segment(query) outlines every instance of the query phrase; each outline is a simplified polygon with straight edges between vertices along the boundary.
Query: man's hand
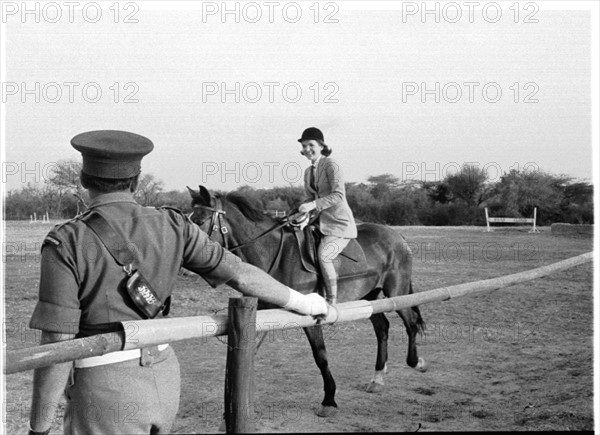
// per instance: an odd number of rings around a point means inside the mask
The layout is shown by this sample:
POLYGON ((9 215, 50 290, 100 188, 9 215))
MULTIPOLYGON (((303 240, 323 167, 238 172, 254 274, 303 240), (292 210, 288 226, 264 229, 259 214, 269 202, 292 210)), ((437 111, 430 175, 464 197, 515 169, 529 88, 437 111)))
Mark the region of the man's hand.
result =
POLYGON ((284 285, 260 269, 252 265, 243 262, 236 256, 227 250, 223 261, 233 261, 237 258, 236 265, 236 274, 228 281, 228 285, 248 296, 257 297, 266 302, 280 306, 286 309, 294 311, 303 315, 311 315, 315 316, 326 315, 328 311, 328 306, 324 299, 318 294, 314 294, 304 295, 284 285))
POLYGON ((326 315, 328 310, 328 306, 324 298, 316 293, 312 293, 307 295, 304 295, 290 288, 288 289, 290 293, 289 301, 284 306, 285 309, 292 310, 304 315, 310 315, 315 316, 322 315, 326 315))
POLYGON ((309 302, 311 311, 309 314, 313 316, 326 315, 328 311, 328 305, 326 301, 323 297, 316 293, 311 293, 305 296, 306 300, 309 302))

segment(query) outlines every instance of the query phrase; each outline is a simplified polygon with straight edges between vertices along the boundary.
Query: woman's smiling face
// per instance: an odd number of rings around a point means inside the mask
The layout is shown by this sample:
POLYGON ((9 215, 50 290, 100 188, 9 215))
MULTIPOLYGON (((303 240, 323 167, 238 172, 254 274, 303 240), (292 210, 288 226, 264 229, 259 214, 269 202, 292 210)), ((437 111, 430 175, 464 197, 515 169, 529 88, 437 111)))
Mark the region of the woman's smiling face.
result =
POLYGON ((316 140, 306 140, 301 142, 302 146, 302 154, 306 157, 312 162, 316 161, 316 160, 320 154, 322 147, 316 140))

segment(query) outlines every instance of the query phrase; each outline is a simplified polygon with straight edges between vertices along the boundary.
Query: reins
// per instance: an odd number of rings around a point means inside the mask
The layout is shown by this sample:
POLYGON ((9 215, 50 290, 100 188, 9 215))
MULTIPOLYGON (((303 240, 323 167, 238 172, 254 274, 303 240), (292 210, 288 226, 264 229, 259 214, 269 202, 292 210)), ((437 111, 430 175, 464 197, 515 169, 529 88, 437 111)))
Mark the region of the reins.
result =
POLYGON ((288 221, 284 219, 284 221, 275 225, 259 235, 253 239, 252 239, 234 247, 230 248, 225 247, 231 251, 232 251, 236 250, 254 243, 271 232, 281 228, 287 225, 288 225, 288 221))
MULTIPOLYGON (((221 200, 220 198, 215 198, 215 207, 200 205, 194 205, 193 208, 201 208, 212 212, 210 226, 208 234, 210 237, 214 231, 219 231, 222 237, 224 247, 230 251, 237 250, 254 243, 266 235, 291 223, 288 217, 286 217, 281 221, 254 238, 231 248, 228 245, 228 241, 227 234, 229 234, 229 230, 223 222, 221 217, 227 213, 222 209, 221 200)), ((280 244, 279 250, 281 250, 281 242, 280 244)), ((283 236, 282 234, 281 240, 283 240, 283 236)))

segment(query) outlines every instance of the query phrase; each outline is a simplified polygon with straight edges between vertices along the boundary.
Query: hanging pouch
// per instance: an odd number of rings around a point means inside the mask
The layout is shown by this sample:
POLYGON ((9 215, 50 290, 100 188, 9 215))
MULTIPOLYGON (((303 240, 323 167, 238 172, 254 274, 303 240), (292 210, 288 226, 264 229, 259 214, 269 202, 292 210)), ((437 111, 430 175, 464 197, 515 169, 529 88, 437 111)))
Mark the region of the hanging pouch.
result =
POLYGON ((135 271, 135 273, 127 279, 126 288, 128 293, 132 300, 140 311, 145 314, 147 318, 154 318, 163 310, 164 306, 151 286, 139 271, 135 271))
POLYGON ((126 282, 126 286, 127 292, 136 306, 146 317, 151 319, 157 316, 160 312, 164 310, 165 306, 160 299, 148 281, 143 276, 139 270, 133 271, 131 264, 127 267, 124 267, 125 272, 128 273, 129 277, 126 282))

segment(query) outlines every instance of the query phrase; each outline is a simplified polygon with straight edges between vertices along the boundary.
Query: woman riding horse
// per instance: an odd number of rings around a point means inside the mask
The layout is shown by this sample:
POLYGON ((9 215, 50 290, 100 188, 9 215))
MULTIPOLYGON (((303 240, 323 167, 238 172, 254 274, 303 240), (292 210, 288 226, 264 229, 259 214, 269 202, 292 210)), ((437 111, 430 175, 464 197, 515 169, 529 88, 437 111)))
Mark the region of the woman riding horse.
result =
POLYGON ((318 214, 318 225, 320 231, 324 236, 318 248, 318 258, 326 290, 326 301, 332 305, 337 303, 337 275, 333 262, 351 240, 357 237, 357 230, 353 215, 346 199, 343 175, 339 164, 330 157, 332 151, 330 147, 325 144, 323 133, 315 127, 311 127, 304 130, 302 137, 298 140, 302 145, 301 153, 311 161, 311 166, 306 169, 304 176, 304 185, 308 200, 299 206, 298 212, 307 213, 315 210, 318 214))
MULTIPOLYGON (((316 292, 320 286, 316 273, 304 268, 300 250, 295 235, 297 231, 282 227, 281 222, 263 213, 262 209, 256 208, 245 194, 238 192, 212 195, 204 186, 200 186, 198 191, 188 188, 192 197, 193 212, 190 218, 212 239, 236 253, 245 261, 262 269, 279 281, 305 294, 316 292)), ((392 297, 414 293, 411 282, 412 266, 412 254, 408 243, 397 230, 379 224, 363 223, 357 225, 357 240, 364 252, 367 264, 361 266, 351 261, 341 261, 340 270, 346 265, 346 272, 340 272, 340 302, 356 301, 361 299, 372 300, 382 297, 392 297)), ((329 366, 321 325, 304 328, 311 347, 314 358, 323 378, 324 398, 316 413, 320 416, 331 416, 338 407, 335 401, 336 385, 329 366)), ((383 389, 388 357, 388 332, 390 324, 384 313, 376 313, 370 317, 377 339, 375 373, 367 388, 368 392, 379 392, 383 389)), ((396 313, 402 318, 408 338, 407 364, 419 371, 426 371, 427 363, 417 353, 416 335, 423 332, 425 325, 417 306, 409 308, 400 308, 396 313)))

